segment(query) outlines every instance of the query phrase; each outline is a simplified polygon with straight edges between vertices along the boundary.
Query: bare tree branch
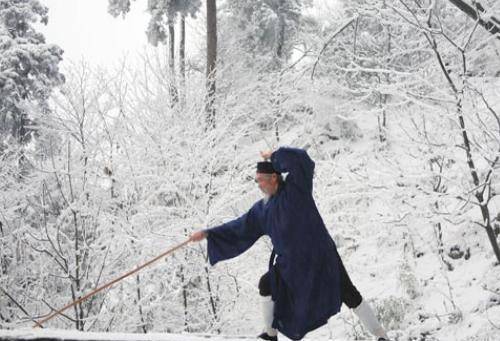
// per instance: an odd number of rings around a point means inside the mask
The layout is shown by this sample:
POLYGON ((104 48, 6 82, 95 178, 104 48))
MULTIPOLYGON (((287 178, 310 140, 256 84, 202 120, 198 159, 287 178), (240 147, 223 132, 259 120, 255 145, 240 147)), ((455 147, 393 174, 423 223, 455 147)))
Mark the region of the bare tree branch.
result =
POLYGON ((320 58, 328 46, 333 40, 335 37, 341 33, 358 18, 356 16, 347 20, 347 22, 334 32, 331 36, 324 44, 321 50, 318 55, 313 67, 311 75, 311 79, 315 78, 314 77, 315 71, 320 59, 320 58))

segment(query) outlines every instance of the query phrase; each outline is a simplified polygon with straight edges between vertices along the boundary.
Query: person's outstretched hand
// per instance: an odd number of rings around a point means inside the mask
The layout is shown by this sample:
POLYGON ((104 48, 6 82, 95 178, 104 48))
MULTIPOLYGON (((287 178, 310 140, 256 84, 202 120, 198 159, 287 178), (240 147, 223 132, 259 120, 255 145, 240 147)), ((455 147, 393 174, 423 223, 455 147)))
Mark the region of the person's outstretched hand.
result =
POLYGON ((261 156, 264 160, 268 160, 270 159, 273 152, 272 150, 267 150, 263 151, 260 151, 261 156))
POLYGON ((190 241, 194 242, 198 242, 206 238, 207 237, 207 233, 205 231, 201 230, 193 233, 190 237, 190 241))

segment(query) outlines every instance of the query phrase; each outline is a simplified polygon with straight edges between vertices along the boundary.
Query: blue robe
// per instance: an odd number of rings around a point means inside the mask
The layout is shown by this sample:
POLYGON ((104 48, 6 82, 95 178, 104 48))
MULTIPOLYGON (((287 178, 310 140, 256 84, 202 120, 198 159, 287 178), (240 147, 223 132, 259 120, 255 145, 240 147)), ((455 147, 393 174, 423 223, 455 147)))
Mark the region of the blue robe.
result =
POLYGON ((273 327, 291 339, 296 340, 303 338, 306 333, 325 324, 330 317, 341 310, 339 260, 335 244, 330 236, 318 211, 312 195, 314 163, 304 150, 282 147, 272 154, 271 159, 274 169, 282 173, 288 173, 285 181, 268 201, 261 200, 255 203, 247 213, 232 221, 207 230, 208 254, 210 264, 235 257, 246 251, 263 235, 268 235, 271 239, 276 257, 274 266, 270 263, 270 273, 272 298, 275 303, 273 327))

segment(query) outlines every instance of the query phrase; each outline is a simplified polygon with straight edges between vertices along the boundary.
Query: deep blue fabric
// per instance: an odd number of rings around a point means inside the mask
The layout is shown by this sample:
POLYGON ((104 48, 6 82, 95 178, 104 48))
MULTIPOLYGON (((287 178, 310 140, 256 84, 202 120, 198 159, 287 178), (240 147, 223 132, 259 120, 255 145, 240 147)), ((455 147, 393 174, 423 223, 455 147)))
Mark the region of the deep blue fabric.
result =
POLYGON ((271 159, 274 168, 281 173, 288 173, 285 181, 276 194, 267 201, 261 200, 254 204, 246 214, 232 221, 208 230, 208 253, 210 264, 238 256, 247 250, 263 235, 267 235, 271 238, 276 256, 275 266, 270 266, 271 290, 275 306, 273 327, 291 339, 296 340, 303 338, 306 333, 325 324, 330 317, 340 311, 341 302, 339 260, 335 244, 329 234, 317 209, 312 194, 314 163, 304 150, 282 147, 272 154, 271 159))

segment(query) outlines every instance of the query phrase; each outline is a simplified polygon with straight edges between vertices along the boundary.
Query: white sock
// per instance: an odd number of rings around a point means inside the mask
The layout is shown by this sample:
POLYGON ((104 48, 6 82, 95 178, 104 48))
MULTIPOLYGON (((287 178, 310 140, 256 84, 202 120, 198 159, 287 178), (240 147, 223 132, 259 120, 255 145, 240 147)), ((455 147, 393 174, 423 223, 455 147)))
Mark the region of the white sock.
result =
POLYGON ((277 334, 277 330, 271 327, 274 319, 274 303, 271 298, 271 296, 265 296, 263 297, 262 298, 262 311, 263 315, 264 331, 265 332, 270 336, 276 336, 277 334))
POLYGON ((388 336, 378 320, 369 304, 364 300, 363 300, 359 306, 353 309, 354 312, 365 327, 370 333, 378 338, 384 338, 388 340, 388 336))

